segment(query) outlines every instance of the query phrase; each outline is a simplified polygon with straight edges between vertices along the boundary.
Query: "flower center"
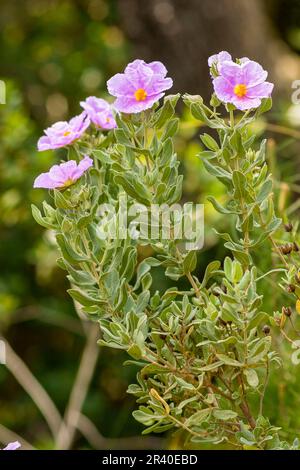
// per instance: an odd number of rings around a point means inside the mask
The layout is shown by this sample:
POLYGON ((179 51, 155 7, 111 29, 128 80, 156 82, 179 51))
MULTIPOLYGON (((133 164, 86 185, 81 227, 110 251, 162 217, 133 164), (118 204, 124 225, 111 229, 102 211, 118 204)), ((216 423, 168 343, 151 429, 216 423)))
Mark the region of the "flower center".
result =
POLYGON ((235 95, 239 97, 239 98, 243 98, 247 93, 247 86, 244 84, 238 84, 234 87, 234 91, 235 95))
POLYGON ((71 132, 69 131, 67 131, 63 133, 63 136, 67 136, 71 134, 71 132))
POLYGON ((145 89, 141 88, 140 88, 135 91, 134 96, 137 101, 144 101, 146 99, 147 95, 147 93, 145 89))
POLYGON ((64 183, 62 186, 62 188, 66 188, 70 186, 74 183, 74 180, 72 178, 68 178, 64 183))

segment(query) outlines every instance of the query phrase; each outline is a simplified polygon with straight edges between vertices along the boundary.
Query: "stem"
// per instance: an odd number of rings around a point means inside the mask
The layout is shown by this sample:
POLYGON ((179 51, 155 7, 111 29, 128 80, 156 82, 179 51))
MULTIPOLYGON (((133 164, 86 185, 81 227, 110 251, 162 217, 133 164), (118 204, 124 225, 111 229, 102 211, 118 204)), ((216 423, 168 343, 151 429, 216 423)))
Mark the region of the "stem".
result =
POLYGON ((256 424, 255 420, 252 415, 251 412, 249 405, 246 398, 245 390, 243 380, 243 378, 239 375, 237 379, 239 384, 240 384, 242 391, 242 401, 240 405, 240 409, 241 409, 251 428, 251 429, 255 429, 256 428, 256 424))
POLYGON ((64 423, 61 427, 58 434, 56 444, 56 449, 68 450, 72 445, 77 427, 80 419, 80 415, 83 404, 87 395, 98 357, 99 351, 97 340, 99 329, 98 324, 92 324, 89 328, 87 342, 82 357, 75 381, 64 418, 64 423))
POLYGON ((44 417, 51 431, 53 436, 55 436, 62 425, 62 420, 60 414, 55 405, 45 390, 37 380, 22 360, 15 352, 7 341, 5 339, 6 353, 6 365, 8 369, 19 383, 29 395, 44 417))

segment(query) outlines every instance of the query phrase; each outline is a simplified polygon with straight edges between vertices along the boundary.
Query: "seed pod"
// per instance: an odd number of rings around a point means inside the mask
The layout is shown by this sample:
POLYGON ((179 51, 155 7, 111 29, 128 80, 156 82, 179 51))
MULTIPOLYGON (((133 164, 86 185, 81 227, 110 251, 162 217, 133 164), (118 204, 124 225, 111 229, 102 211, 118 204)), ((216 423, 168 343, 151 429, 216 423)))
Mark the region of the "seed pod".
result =
POLYGON ((295 242, 293 242, 293 249, 295 252, 299 252, 300 250, 299 245, 295 242))
POLYGON ((292 223, 288 223, 284 225, 285 231, 288 232, 292 232, 293 228, 293 224, 292 223))
POLYGON ((265 335, 269 335, 271 330, 269 326, 267 325, 265 325, 262 330, 265 335))
POLYGON ((287 245, 282 245, 280 248, 280 252, 281 250, 282 254, 287 255, 291 253, 294 249, 294 248, 293 244, 285 244, 287 245))
POLYGON ((282 310, 282 314, 286 316, 287 317, 291 317, 292 315, 292 309, 289 307, 283 307, 282 310))
POLYGON ((294 285, 291 284, 286 287, 286 291, 289 293, 294 293, 296 289, 294 285))

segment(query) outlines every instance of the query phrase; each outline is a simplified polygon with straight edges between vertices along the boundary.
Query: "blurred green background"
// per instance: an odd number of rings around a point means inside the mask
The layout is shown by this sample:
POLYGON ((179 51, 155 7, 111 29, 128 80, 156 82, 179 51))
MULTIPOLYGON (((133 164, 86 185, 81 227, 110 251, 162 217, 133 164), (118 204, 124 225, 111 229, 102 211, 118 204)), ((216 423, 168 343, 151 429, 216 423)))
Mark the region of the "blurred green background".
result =
MULTIPOLYGON (((68 285, 65 275, 56 265, 57 254, 52 234, 38 226, 31 217, 30 203, 40 204, 46 193, 31 189, 34 177, 49 167, 57 157, 51 152, 37 153, 36 143, 44 128, 55 121, 66 119, 80 112, 79 101, 89 95, 106 96, 106 80, 139 54, 140 58, 164 60, 175 80, 175 90, 206 94, 210 81, 206 63, 208 55, 224 48, 223 34, 232 53, 244 44, 246 50, 239 55, 250 55, 255 60, 262 51, 278 89, 274 108, 265 121, 259 122, 255 130, 259 135, 266 131, 270 138, 269 157, 278 185, 278 200, 281 211, 297 219, 300 172, 299 142, 300 134, 300 105, 291 104, 291 81, 300 77, 300 0, 226 0, 232 9, 225 8, 224 0, 220 1, 214 14, 204 16, 199 4, 206 4, 209 13, 209 2, 156 0, 152 2, 128 0, 22 0, 0 1, 0 34, 0 79, 6 83, 6 104, 0 105, 0 332, 49 394, 61 413, 65 410, 76 374, 84 342, 84 332, 71 300, 66 293, 68 285), (197 30, 203 48, 199 52, 199 64, 193 61, 196 47, 194 35, 199 24, 191 22, 187 28, 179 11, 184 2, 185 14, 205 22, 208 32, 205 37, 197 30), (257 31, 260 43, 249 37, 236 18, 237 4, 241 13, 252 4, 250 16, 247 20, 257 31), (176 34, 186 38, 186 52, 181 61, 189 60, 191 69, 182 71, 179 55, 173 63, 176 34), (160 52, 155 46, 160 35, 165 35, 160 52), (235 35, 226 27, 235 21, 235 35), (288 187, 282 186, 281 181, 291 183, 288 187), (198 66, 205 67, 205 75, 198 66)), ((77 433, 73 448, 114 447, 122 448, 176 447, 176 441, 169 438, 136 438, 143 428, 130 416, 136 404, 126 393, 127 385, 135 381, 135 369, 121 365, 127 356, 113 350, 101 349, 91 387, 83 407, 84 414, 99 432, 77 433)), ((0 443, 9 439, 9 430, 21 435, 36 448, 52 448, 53 440, 44 419, 30 396, 6 367, 0 364, 0 443)), ((205 171, 195 156, 200 147, 199 130, 189 115, 183 111, 184 119, 176 142, 185 178, 184 199, 205 202, 208 193, 222 199, 224 191, 205 171)), ((274 372, 267 396, 267 411, 274 423, 285 427, 287 439, 299 432, 300 420, 299 367, 292 366, 274 372)), ((221 243, 213 233, 211 227, 216 225, 221 232, 227 222, 206 203, 206 241, 204 250, 200 253, 198 270, 200 276, 208 262, 215 258, 222 259, 226 254, 221 243)), ((283 299, 268 299, 265 308, 271 313, 283 299)), ((166 289, 159 271, 154 284, 166 289)), ((271 288, 265 285, 266 292, 271 288)))

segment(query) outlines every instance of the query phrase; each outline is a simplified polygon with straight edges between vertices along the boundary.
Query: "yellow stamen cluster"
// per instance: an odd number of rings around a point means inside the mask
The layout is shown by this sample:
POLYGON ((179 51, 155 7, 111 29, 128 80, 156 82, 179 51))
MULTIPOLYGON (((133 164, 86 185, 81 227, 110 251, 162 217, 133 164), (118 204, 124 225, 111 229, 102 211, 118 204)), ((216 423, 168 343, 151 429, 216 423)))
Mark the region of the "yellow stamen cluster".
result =
POLYGON ((135 91, 134 96, 137 101, 144 101, 147 97, 147 93, 145 89, 141 88, 140 88, 135 91))
POLYGON ((234 91, 235 95, 239 97, 239 98, 243 98, 247 93, 247 86, 244 84, 238 84, 234 87, 234 91))

